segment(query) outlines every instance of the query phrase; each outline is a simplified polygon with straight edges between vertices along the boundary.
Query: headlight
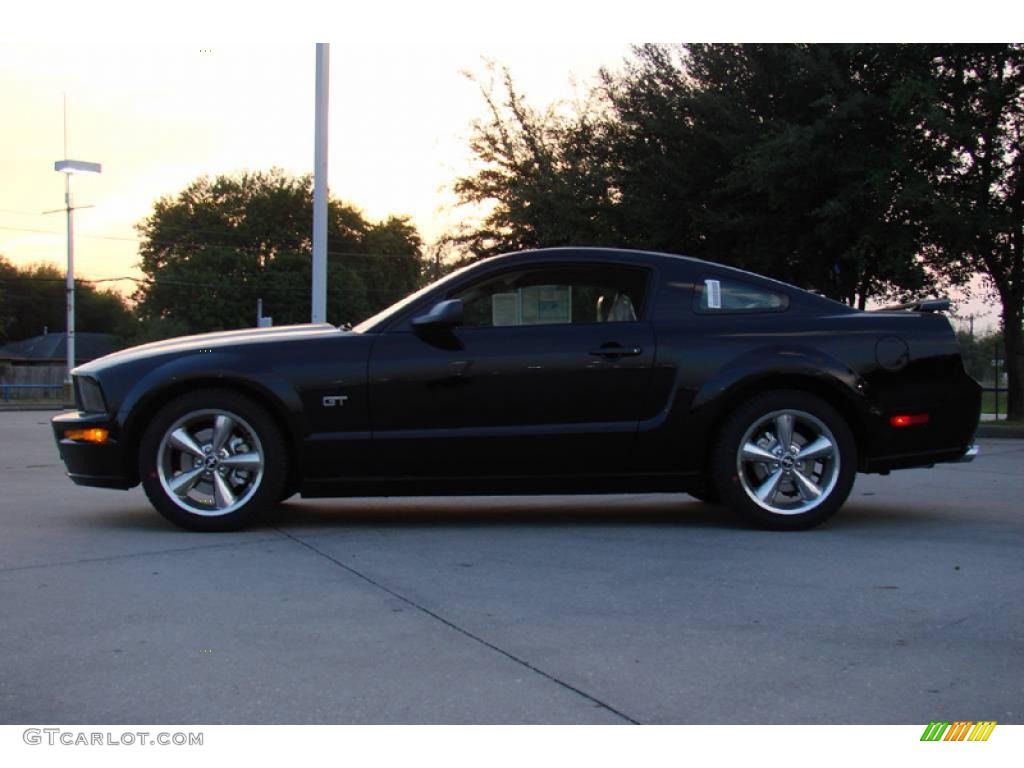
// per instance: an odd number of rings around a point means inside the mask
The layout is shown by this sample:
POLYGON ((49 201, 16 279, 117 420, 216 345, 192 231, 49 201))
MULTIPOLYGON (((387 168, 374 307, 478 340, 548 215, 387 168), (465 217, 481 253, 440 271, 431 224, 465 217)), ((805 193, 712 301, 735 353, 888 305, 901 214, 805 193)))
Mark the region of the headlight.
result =
POLYGON ((87 412, 91 412, 102 413, 106 411, 106 407, 101 388, 98 382, 94 379, 83 376, 75 376, 75 388, 77 403, 80 410, 87 412))

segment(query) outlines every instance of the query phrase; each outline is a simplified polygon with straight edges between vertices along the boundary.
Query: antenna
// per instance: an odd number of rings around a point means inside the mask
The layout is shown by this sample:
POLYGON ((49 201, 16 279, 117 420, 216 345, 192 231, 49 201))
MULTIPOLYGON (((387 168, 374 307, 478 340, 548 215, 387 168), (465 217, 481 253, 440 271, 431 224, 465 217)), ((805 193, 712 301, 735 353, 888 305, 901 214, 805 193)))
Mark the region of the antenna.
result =
POLYGON ((63 134, 64 158, 68 158, 67 133, 67 97, 66 92, 63 92, 63 134))

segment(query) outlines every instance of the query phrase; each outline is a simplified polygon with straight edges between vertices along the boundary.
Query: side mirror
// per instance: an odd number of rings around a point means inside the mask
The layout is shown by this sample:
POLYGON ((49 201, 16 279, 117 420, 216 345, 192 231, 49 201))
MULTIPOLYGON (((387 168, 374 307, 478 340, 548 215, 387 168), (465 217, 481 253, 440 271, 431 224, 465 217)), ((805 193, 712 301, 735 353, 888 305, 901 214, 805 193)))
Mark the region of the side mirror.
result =
POLYGON ((462 324, 464 315, 463 303, 461 299, 453 299, 438 302, 425 314, 414 318, 411 322, 413 327, 422 329, 439 328, 451 328, 462 324))

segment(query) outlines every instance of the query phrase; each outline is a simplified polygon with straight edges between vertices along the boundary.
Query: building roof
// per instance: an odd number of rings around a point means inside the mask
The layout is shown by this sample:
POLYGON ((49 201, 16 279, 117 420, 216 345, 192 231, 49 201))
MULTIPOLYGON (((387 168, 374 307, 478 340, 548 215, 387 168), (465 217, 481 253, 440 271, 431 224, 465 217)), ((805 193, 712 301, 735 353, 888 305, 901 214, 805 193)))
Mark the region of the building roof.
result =
MULTIPOLYGON (((66 361, 66 338, 64 333, 49 333, 0 346, 0 359, 37 361, 42 360, 66 361)), ((76 364, 86 362, 113 352, 118 346, 114 335, 104 333, 80 332, 76 335, 76 364)))

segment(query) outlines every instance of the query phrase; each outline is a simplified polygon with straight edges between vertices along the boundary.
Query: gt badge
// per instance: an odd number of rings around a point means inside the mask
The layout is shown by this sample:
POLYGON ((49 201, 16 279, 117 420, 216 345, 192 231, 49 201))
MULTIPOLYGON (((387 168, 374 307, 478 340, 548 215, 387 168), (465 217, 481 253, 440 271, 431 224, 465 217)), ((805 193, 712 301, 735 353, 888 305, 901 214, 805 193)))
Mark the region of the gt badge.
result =
POLYGON ((323 407, 340 407, 348 400, 348 396, 341 395, 343 396, 325 396, 322 400, 323 407))

